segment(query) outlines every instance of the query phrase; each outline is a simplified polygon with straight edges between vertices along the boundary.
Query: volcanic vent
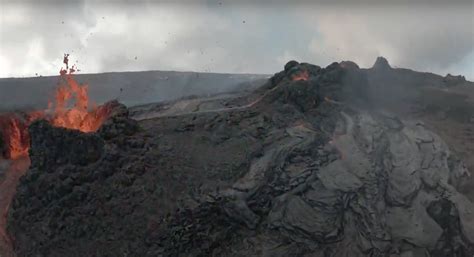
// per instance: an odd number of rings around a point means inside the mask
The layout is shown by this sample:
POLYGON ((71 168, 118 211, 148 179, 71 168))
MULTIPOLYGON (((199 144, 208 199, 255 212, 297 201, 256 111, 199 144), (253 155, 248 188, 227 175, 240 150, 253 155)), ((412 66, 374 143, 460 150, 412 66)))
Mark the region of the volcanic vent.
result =
MULTIPOLYGON (((374 106, 371 100, 370 75, 378 70, 361 70, 354 62, 334 63, 325 68, 303 63, 291 62, 261 87, 247 94, 219 97, 191 99, 132 109, 131 114, 138 122, 129 118, 127 109, 122 108, 96 133, 87 134, 56 127, 45 121, 38 121, 30 126, 31 146, 31 168, 22 179, 9 213, 8 230, 14 240, 14 250, 20 256, 355 256, 472 256, 474 239, 474 206, 456 187, 470 175, 465 165, 439 136, 417 120, 399 117, 381 106, 374 106)), ((387 66, 383 73, 393 72, 387 66)))
MULTIPOLYGON (((88 94, 88 86, 79 84, 74 77, 75 67, 69 68, 68 61, 68 55, 64 55, 64 60, 65 68, 61 68, 58 85, 53 97, 46 110, 19 111, 0 114, 0 207, 1 212, 0 223, 0 255, 5 254, 10 246, 11 242, 10 238, 5 231, 6 225, 6 216, 19 179, 25 174, 30 164, 29 156, 30 140, 29 126, 39 120, 43 120, 52 126, 75 130, 88 133, 97 131, 110 117, 114 112, 116 108, 120 108, 118 103, 113 101, 100 106, 90 105, 88 94)), ((57 147, 57 143, 43 146, 53 148, 57 147)), ((81 151, 90 151, 87 149, 81 149, 81 151)))
POLYGON ((3 156, 8 159, 16 159, 27 155, 29 147, 29 137, 27 128, 34 120, 44 119, 54 126, 77 130, 84 132, 95 132, 108 117, 110 113, 110 109, 108 105, 104 105, 97 107, 89 104, 88 85, 82 85, 75 81, 74 76, 75 68, 68 65, 68 54, 64 58, 65 69, 61 68, 58 86, 54 95, 54 99, 49 102, 48 109, 35 111, 0 114, 0 130, 2 137, 2 148, 3 156))

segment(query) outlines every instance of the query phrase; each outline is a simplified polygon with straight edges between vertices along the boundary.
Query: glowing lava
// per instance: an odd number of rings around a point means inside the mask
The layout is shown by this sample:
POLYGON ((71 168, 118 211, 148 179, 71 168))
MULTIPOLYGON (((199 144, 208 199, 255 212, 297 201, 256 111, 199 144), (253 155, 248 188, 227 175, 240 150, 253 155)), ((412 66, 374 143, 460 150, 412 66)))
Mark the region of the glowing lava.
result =
POLYGON ((54 126, 78 130, 84 132, 93 132, 99 129, 102 124, 108 117, 110 113, 110 109, 107 104, 97 107, 90 105, 88 95, 88 86, 79 84, 75 80, 73 75, 75 71, 74 67, 69 68, 68 63, 68 55, 64 56, 65 69, 61 68, 60 73, 60 83, 56 90, 54 100, 49 102, 48 109, 41 111, 36 111, 25 113, 9 113, 0 115, 0 131, 3 138, 3 156, 9 159, 15 159, 27 155, 29 147, 30 141, 28 133, 28 126, 34 121, 40 119, 44 119, 50 122, 54 126))
POLYGON ((49 110, 53 109, 53 114, 50 119, 48 119, 53 126, 61 127, 78 130, 85 132, 93 132, 99 129, 103 122, 107 119, 110 110, 104 105, 104 106, 97 107, 89 106, 88 91, 88 86, 78 84, 74 79, 73 75, 74 69, 72 68, 67 72, 61 69, 61 79, 66 83, 59 86, 56 92, 54 104, 50 103, 49 106, 49 110), (75 104, 72 108, 68 108, 68 104, 71 100, 75 100, 75 104))
POLYGON ((2 136, 3 146, 3 156, 9 159, 16 159, 27 154, 29 146, 29 136, 27 132, 28 125, 34 120, 43 116, 42 114, 37 116, 35 115, 31 116, 26 113, 8 113, 0 116, 0 131, 2 136))
POLYGON ((0 155, 0 173, 3 173, 3 177, 0 177, 0 256, 14 256, 12 243, 10 238, 6 232, 6 218, 10 203, 15 193, 19 179, 26 173, 30 163, 28 152, 30 145, 30 137, 28 131, 28 127, 34 120, 43 119, 49 121, 53 126, 79 130, 83 132, 93 132, 99 129, 102 124, 110 115, 112 106, 108 104, 97 107, 90 105, 88 94, 88 86, 77 83, 73 76, 75 69, 74 67, 69 68, 68 63, 68 55, 64 55, 64 59, 65 69, 61 68, 60 72, 59 83, 54 95, 54 99, 50 101, 46 110, 23 112, 0 113, 0 155), (6 158, 12 160, 2 160, 2 156, 6 158))
POLYGON ((306 81, 309 79, 309 72, 305 69, 296 73, 291 76, 292 80, 293 81, 297 81, 301 80, 306 81))

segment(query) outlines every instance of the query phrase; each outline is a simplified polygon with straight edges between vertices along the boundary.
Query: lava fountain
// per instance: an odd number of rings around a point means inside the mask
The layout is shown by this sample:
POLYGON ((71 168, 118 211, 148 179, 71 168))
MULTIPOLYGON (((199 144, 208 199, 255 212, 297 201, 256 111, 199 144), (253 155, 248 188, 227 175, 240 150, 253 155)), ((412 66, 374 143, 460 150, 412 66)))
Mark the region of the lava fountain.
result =
POLYGON ((30 137, 28 133, 28 126, 36 120, 42 119, 46 120, 54 126, 77 130, 84 132, 93 132, 98 130, 103 123, 109 116, 111 112, 111 105, 105 104, 97 107, 90 103, 88 95, 88 86, 79 84, 74 78, 75 67, 69 68, 68 60, 69 55, 65 54, 63 63, 67 66, 60 69, 59 83, 54 95, 53 99, 49 101, 48 107, 44 110, 38 110, 27 112, 15 112, 0 114, 0 158, 0 256, 14 256, 12 248, 11 240, 5 230, 8 210, 11 202, 16 191, 16 187, 20 178, 27 172, 30 162, 28 155, 30 144, 30 137), (8 160, 2 160, 2 156, 8 160))
POLYGON ((54 95, 54 99, 49 101, 48 107, 46 110, 27 112, 23 112, 0 114, 0 132, 2 136, 3 146, 3 156, 8 159, 16 159, 28 155, 29 143, 28 126, 34 121, 40 119, 45 119, 54 126, 78 130, 84 132, 93 132, 99 129, 102 124, 108 117, 111 111, 107 104, 97 107, 89 103, 88 90, 88 86, 79 84, 74 78, 75 67, 68 67, 68 55, 64 55, 64 61, 66 68, 60 70, 59 84, 54 95))

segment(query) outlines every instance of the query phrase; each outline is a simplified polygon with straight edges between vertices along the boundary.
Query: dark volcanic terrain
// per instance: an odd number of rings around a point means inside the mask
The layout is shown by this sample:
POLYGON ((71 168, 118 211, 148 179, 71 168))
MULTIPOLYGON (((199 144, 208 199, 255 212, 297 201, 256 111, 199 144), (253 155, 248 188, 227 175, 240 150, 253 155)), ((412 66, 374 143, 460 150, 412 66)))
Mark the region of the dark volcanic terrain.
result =
POLYGON ((31 139, 30 168, 20 180, 16 194, 8 211, 7 230, 16 256, 232 256, 381 257, 470 257, 474 255, 474 182, 468 170, 474 170, 474 85, 460 77, 438 75, 391 68, 385 59, 379 58, 372 69, 361 69, 353 62, 334 63, 325 68, 293 61, 258 88, 200 98, 194 97, 127 108, 118 104, 110 118, 97 133, 86 133, 53 127, 44 121, 36 121, 29 128, 31 139))

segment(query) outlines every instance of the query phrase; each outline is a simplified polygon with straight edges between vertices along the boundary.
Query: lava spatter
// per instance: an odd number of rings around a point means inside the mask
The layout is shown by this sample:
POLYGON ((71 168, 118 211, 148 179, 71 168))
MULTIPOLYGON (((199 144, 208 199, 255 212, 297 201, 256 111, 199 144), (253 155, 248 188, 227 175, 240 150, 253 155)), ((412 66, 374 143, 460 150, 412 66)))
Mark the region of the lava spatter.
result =
POLYGON ((3 156, 8 159, 16 159, 21 157, 27 155, 29 147, 29 137, 27 127, 34 121, 40 119, 45 119, 54 126, 77 130, 84 132, 93 132, 99 129, 101 125, 107 118, 110 113, 109 107, 105 105, 97 107, 89 102, 88 85, 79 84, 74 78, 74 74, 76 70, 75 66, 69 67, 69 55, 65 54, 63 62, 67 67, 60 70, 59 84, 54 95, 54 99, 50 100, 46 110, 37 110, 25 113, 9 113, 0 115, 0 131, 2 135, 3 147, 3 156))

